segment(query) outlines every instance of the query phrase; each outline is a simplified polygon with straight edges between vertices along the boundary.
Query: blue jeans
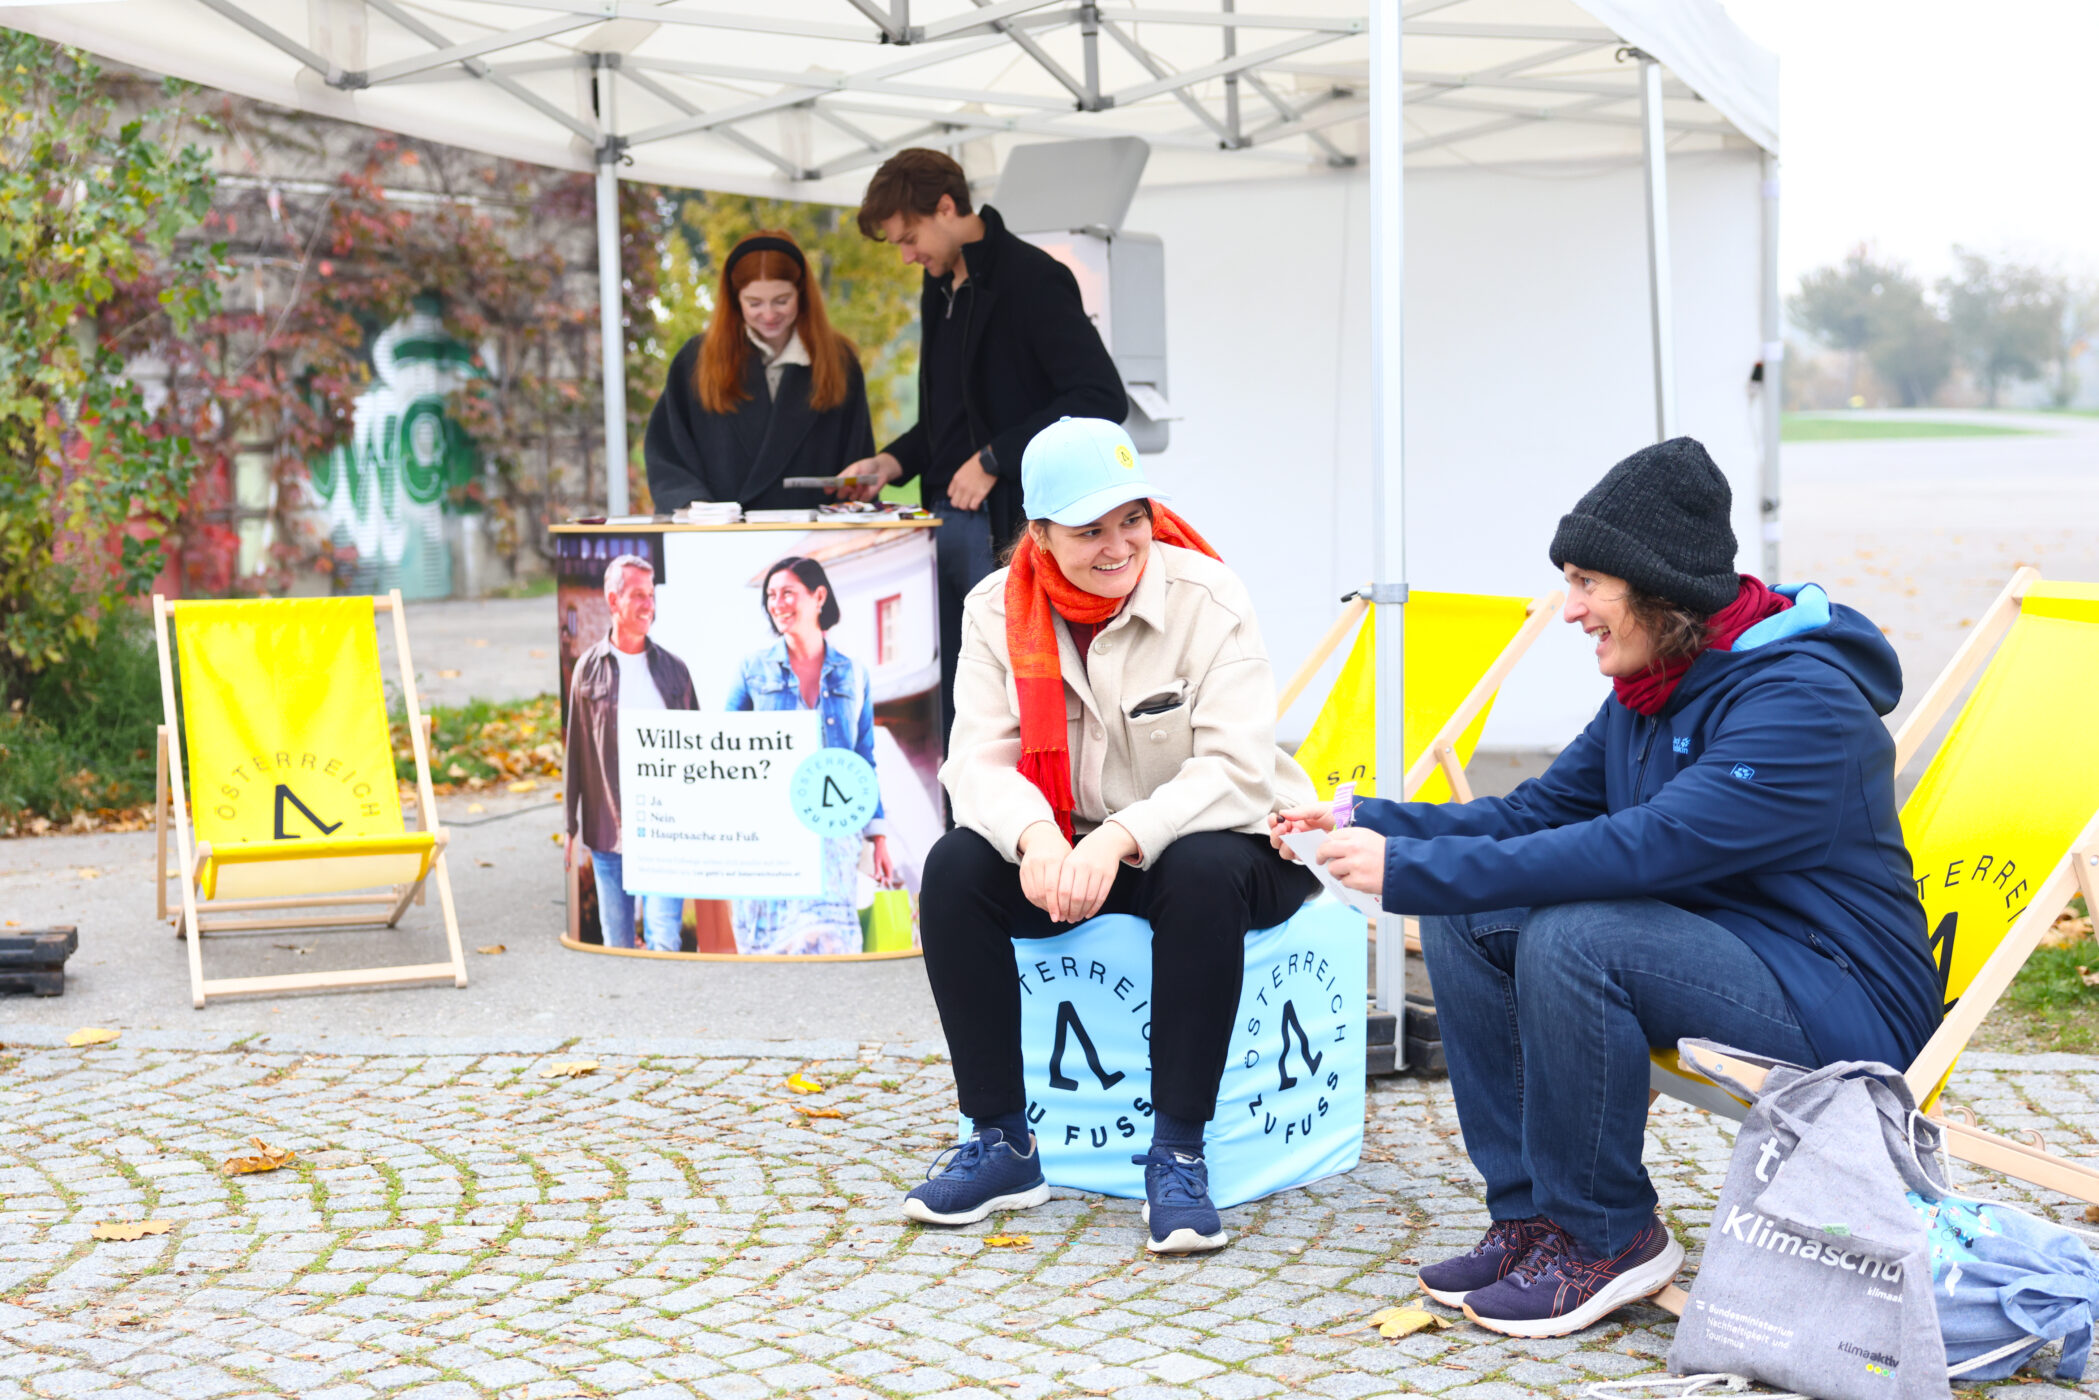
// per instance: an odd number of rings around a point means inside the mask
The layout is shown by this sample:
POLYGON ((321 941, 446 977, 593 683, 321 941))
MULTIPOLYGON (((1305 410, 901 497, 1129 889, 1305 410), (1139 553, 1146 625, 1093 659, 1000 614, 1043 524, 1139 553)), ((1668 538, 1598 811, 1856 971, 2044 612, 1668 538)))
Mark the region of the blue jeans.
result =
POLYGON ((1460 1124, 1470 1159, 1486 1180, 1488 1209, 1495 1220, 1549 1216, 1589 1251, 1612 1254, 1628 1246, 1653 1213, 1658 1199, 1640 1162, 1649 1102, 1649 1050, 1691 1035, 1806 1066, 1818 1063, 1788 1000, 1762 961, 1734 932, 1700 916, 1654 899, 1625 899, 1422 919, 1421 935, 1460 1124))
MULTIPOLYGON (((604 947, 635 948, 636 897, 626 892, 623 883, 623 862, 621 854, 591 851, 604 947)), ((641 895, 645 945, 650 950, 676 952, 682 949, 683 899, 674 896, 641 895)))
POLYGON ((963 607, 968 592, 998 567, 992 548, 990 519, 986 508, 966 512, 946 502, 944 498, 929 504, 942 523, 935 533, 937 587, 940 631, 943 752, 953 722, 955 674, 961 648, 963 607))

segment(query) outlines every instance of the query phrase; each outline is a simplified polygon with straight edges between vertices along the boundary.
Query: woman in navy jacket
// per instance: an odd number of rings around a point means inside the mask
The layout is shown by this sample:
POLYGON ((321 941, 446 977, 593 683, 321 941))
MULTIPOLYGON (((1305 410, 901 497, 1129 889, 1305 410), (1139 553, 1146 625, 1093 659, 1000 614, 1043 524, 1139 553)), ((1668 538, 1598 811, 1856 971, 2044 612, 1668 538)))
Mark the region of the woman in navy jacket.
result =
MULTIPOLYGON (((1900 664, 1878 627, 1811 584, 1778 592, 1734 571, 1729 485, 1698 442, 1680 437, 1627 457, 1561 521, 1550 554, 1567 578, 1566 618, 1588 633, 1615 692, 1546 773, 1502 798, 1450 805, 1365 800, 1319 853, 1332 874, 1398 912, 1417 915, 1466 1148, 1486 1181, 1493 1226, 1472 1252, 1422 1269, 1423 1289, 1494 1330, 1521 1336, 1562 1336, 1668 1284, 1682 1261, 1640 1160, 1648 1102, 1649 1050, 1694 1035, 1807 1066, 1858 1058, 1906 1066, 1939 1024, 1942 994, 1896 813, 1892 741, 1882 720, 1900 698, 1900 664)), ((1279 832, 1333 824, 1323 808, 1279 816, 1279 832)))

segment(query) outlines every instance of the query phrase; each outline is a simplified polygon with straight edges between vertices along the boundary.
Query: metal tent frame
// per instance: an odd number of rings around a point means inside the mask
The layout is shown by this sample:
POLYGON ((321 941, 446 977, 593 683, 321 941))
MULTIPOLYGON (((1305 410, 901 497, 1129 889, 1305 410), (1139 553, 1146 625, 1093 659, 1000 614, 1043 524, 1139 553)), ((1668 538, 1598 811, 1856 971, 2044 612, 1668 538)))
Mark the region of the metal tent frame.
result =
MULTIPOLYGON (((1403 168, 1638 162, 1644 167, 1655 434, 1676 431, 1666 157, 1691 151, 1754 147, 1764 152, 1762 267, 1763 383, 1775 387, 1778 360, 1776 60, 1747 41, 1713 0, 1259 0, 1245 12, 1232 0, 171 0, 110 0, 109 4, 11 7, 12 24, 126 62, 266 100, 497 154, 596 174, 610 512, 628 509, 616 185, 618 179, 853 204, 869 169, 898 149, 920 144, 955 150, 974 179, 993 176, 1003 148, 1019 142, 1134 134, 1154 148, 1147 184, 1223 182, 1368 165, 1371 180, 1374 586, 1380 636, 1401 643, 1405 595, 1402 354, 1403 168)), ((1775 577, 1778 530, 1778 395, 1764 392, 1763 569, 1775 577)), ((1399 773, 1400 644, 1380 648, 1379 762, 1399 773)), ((1379 1003, 1396 1009, 1402 997, 1396 958, 1380 971, 1379 1003)))

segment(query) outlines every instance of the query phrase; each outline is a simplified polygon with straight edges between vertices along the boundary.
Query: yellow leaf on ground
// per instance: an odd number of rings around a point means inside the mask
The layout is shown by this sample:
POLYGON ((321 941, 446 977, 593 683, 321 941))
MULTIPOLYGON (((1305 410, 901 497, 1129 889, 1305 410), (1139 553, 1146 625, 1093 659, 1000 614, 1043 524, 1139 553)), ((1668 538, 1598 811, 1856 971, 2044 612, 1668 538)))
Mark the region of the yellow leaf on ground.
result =
POLYGON ((221 1172, 227 1176, 274 1171, 297 1160, 295 1152, 290 1149, 270 1146, 257 1136, 248 1140, 258 1150, 252 1155, 230 1157, 222 1163, 221 1172))
POLYGON ((507 791, 514 794, 526 793, 536 791, 539 786, 538 781, 531 779, 517 781, 507 784, 507 791))
POLYGON ((442 669, 437 673, 441 679, 456 679, 460 677, 461 673, 458 669, 442 669))
POLYGON ((562 843, 564 837, 560 832, 550 834, 550 841, 557 845, 562 843))
POLYGON ((843 1113, 837 1109, 819 1106, 791 1105, 807 1118, 844 1119, 843 1113))
POLYGON ((117 1040, 122 1032, 113 1029, 89 1027, 79 1029, 67 1036, 67 1045, 74 1047, 82 1047, 109 1043, 117 1040))
POLYGON ((546 1079, 579 1077, 593 1073, 599 1068, 598 1062, 593 1060, 577 1060, 579 1061, 558 1062, 541 1072, 541 1077, 546 1079))
POLYGON ((485 805, 480 803, 470 803, 467 807, 468 814, 477 814, 485 812, 485 805))
POLYGON ((2083 1220, 2088 1223, 2099 1224, 2099 1205, 2092 1205, 2086 1207, 2082 1215, 2083 1220))
POLYGON ((1417 1307, 1394 1307, 1380 1310, 1369 1319, 1377 1328, 1381 1336, 1388 1338, 1404 1337, 1426 1329, 1444 1329, 1452 1325, 1449 1319, 1417 1307))
POLYGON ((91 1232, 91 1238, 98 1240, 133 1241, 149 1235, 167 1234, 172 1228, 172 1222, 165 1220, 145 1221, 102 1222, 96 1225, 91 1232))
POLYGON ((987 1247, 998 1248, 1029 1248, 1032 1243, 1031 1237, 1024 1235, 992 1235, 984 1238, 983 1242, 987 1247))
POLYGON ((785 1082, 790 1091, 801 1094, 811 1094, 824 1092, 824 1085, 803 1075, 799 1071, 789 1074, 785 1082))
POLYGON ((499 944, 481 945, 476 949, 477 953, 487 955, 496 955, 505 953, 508 945, 499 944))
POLYGON ((2099 972, 2088 971, 2084 965, 2078 965, 2077 971, 2083 984, 2089 987, 2099 987, 2099 972))
POLYGON ((77 867, 74 872, 76 878, 85 879, 93 879, 100 878, 104 872, 94 867, 77 867))

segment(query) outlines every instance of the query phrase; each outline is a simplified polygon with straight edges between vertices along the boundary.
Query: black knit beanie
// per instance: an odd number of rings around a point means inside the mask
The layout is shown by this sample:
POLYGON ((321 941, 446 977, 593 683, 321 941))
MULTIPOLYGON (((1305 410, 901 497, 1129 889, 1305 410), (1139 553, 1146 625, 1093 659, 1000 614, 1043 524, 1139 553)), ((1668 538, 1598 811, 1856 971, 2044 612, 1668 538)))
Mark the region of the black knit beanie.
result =
POLYGON ((1716 613, 1735 600, 1740 586, 1735 568, 1736 540, 1730 523, 1731 489, 1701 443, 1689 437, 1680 437, 1640 449, 1620 462, 1561 519, 1551 545, 1550 559, 1557 568, 1569 563, 1620 577, 1636 588, 1704 614, 1716 613))

